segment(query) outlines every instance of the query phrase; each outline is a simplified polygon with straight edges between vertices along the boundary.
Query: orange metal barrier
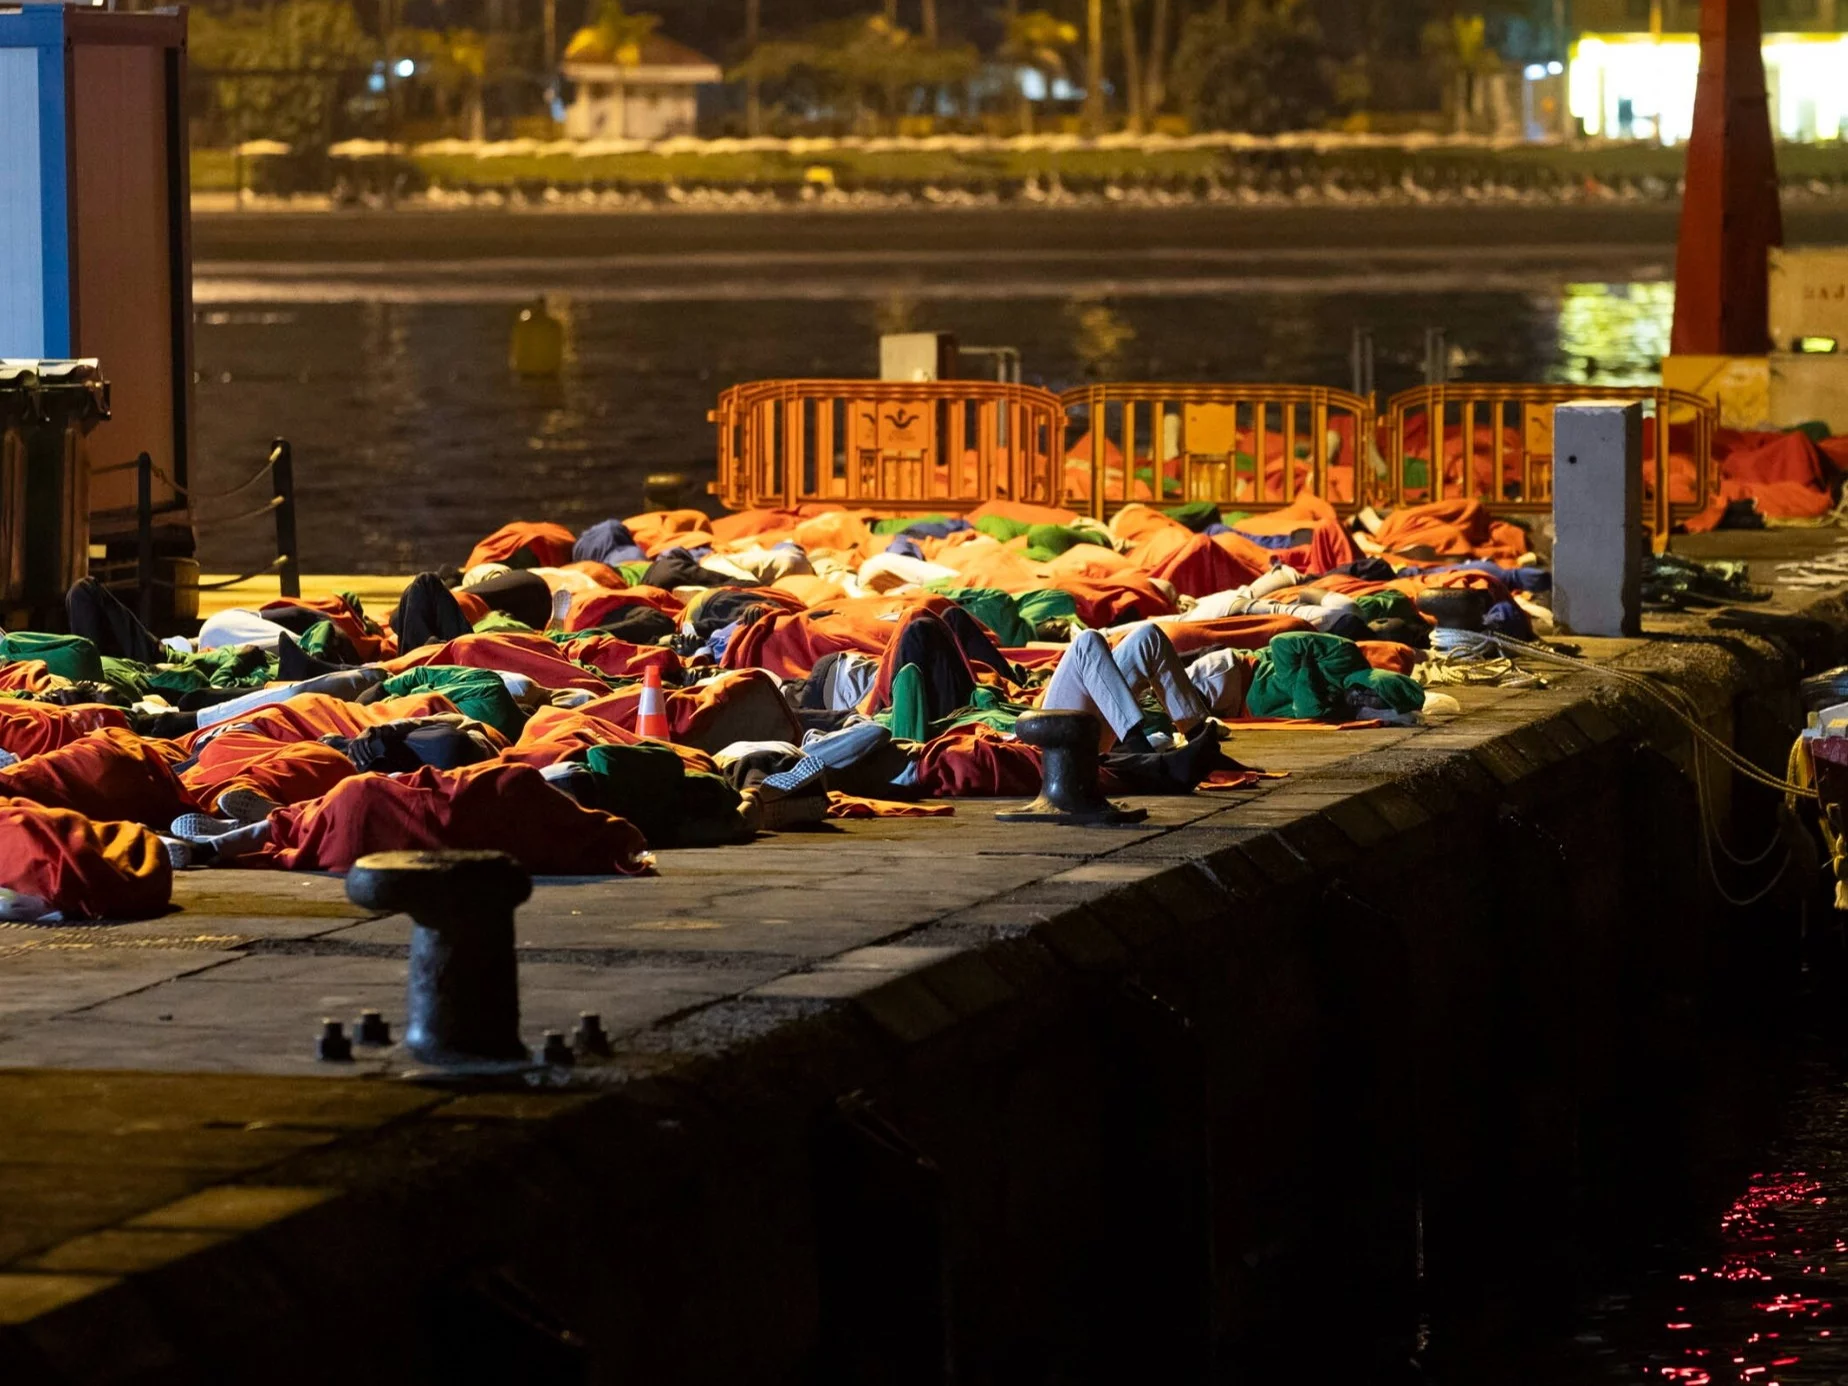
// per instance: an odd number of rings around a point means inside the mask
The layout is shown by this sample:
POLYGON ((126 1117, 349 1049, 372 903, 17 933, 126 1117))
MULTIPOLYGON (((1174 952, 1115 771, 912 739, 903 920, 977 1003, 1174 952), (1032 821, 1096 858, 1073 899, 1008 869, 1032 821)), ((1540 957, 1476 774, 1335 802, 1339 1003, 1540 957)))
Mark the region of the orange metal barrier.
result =
POLYGON ((1667 535, 1674 522, 1705 509, 1718 487, 1711 449, 1717 419, 1713 404, 1697 395, 1661 388, 1463 383, 1422 386, 1391 397, 1386 416, 1387 473, 1365 492, 1368 503, 1395 507, 1445 499, 1479 499, 1501 514, 1550 512, 1553 454, 1553 410, 1560 404, 1590 400, 1641 401, 1645 406, 1645 507, 1655 534, 1667 535))
POLYGON ((1305 492, 1315 494, 1345 511, 1357 508, 1365 487, 1357 460, 1371 455, 1376 426, 1374 406, 1368 398, 1333 388, 1283 385, 1141 384, 1110 383, 1079 388, 1060 397, 1067 414, 1060 487, 1062 504, 1101 519, 1135 500, 1162 505, 1206 500, 1228 509, 1256 511, 1284 508, 1305 492))
POLYGON ((813 501, 904 512, 964 512, 998 497, 1047 505, 1057 504, 1055 457, 1064 428, 1060 400, 1046 390, 1009 383, 976 381, 888 382, 857 380, 775 380, 738 385, 724 391, 708 420, 717 426, 719 480, 713 490, 729 509, 790 508, 813 501))

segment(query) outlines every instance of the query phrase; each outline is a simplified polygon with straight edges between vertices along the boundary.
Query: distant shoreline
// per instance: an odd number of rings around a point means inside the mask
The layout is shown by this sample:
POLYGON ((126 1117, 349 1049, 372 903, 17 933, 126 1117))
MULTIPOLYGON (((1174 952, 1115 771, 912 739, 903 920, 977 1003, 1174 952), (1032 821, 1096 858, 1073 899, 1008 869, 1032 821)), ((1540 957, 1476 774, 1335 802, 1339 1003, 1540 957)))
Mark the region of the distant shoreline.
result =
MULTIPOLYGON (((1454 248, 1490 268, 1504 249, 1509 263, 1600 261, 1671 254, 1679 229, 1679 207, 1671 201, 1567 205, 1445 204, 1358 206, 1277 205, 841 208, 795 205, 752 214, 692 207, 630 212, 465 209, 196 211, 193 227, 194 260, 216 272, 279 262, 330 263, 624 261, 619 268, 636 273, 702 257, 735 256, 917 260, 967 257, 968 273, 1007 274, 1039 257, 1068 255, 1096 261, 1120 253, 1127 263, 1152 256, 1250 259, 1334 259, 1327 252, 1350 251, 1361 261, 1371 254, 1390 272, 1392 260, 1441 260, 1454 248)), ((1787 244, 1848 244, 1848 198, 1791 200, 1784 212, 1787 244)))

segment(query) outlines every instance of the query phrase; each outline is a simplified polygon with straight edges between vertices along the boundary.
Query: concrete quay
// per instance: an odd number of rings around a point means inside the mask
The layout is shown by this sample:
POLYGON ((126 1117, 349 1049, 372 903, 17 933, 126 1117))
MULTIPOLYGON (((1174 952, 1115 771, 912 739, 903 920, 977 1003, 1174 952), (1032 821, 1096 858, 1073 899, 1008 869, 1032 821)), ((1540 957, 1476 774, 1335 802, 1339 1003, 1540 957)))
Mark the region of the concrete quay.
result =
MULTIPOLYGON (((652 1382, 1225 1380, 1313 1330, 1330 1369, 1403 1361, 1431 1299, 1511 1304, 1574 1258, 1579 1229, 1614 1216, 1614 1188, 1648 1177, 1651 1087, 1697 1052, 1714 1009, 1775 991, 1795 966, 1796 871, 1751 910, 1723 908, 1701 863, 1688 733, 1654 701, 1589 673, 1551 674, 1545 689, 1460 688, 1463 716, 1423 729, 1240 731, 1234 754, 1287 777, 1239 793, 1142 800, 1150 820, 1123 830, 998 825, 989 802, 959 801, 953 818, 846 822, 732 848, 662 853, 657 879, 542 882, 518 918, 523 1023, 530 1040, 593 1009, 616 1038, 613 1057, 497 1084, 411 1079, 391 1048, 336 1066, 313 1058, 318 1019, 374 1008, 402 1021, 407 921, 362 916, 330 876, 189 872, 166 919, 122 926, 0 926, 0 1382, 322 1382, 357 1367, 398 1379, 652 1382)), ((1693 698, 1706 724, 1766 766, 1782 768, 1797 674, 1839 660, 1848 602, 1830 589, 1784 591, 1743 629, 1723 617, 1652 617, 1645 641, 1582 641, 1597 662, 1659 675, 1693 698)), ((1687 548, 1758 561, 1834 549, 1836 531, 1707 536, 1687 548)), ((1769 836, 1768 796, 1741 788, 1713 806, 1748 856, 1769 836)), ((1720 867, 1734 894, 1766 878, 1720 867)))

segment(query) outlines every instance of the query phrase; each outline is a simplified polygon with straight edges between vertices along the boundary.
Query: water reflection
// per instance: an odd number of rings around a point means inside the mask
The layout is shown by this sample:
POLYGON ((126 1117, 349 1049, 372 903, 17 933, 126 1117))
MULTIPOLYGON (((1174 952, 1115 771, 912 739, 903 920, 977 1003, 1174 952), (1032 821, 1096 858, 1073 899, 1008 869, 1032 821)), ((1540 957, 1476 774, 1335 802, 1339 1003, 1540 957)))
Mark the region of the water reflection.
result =
POLYGON ((1674 285, 1664 282, 1621 284, 1568 284, 1559 306, 1559 365, 1554 378, 1565 382, 1616 385, 1658 384, 1660 359, 1668 353, 1674 301, 1674 285))
MULTIPOLYGON (((1389 393, 1420 381, 1426 327, 1443 327, 1462 378, 1629 383, 1649 375, 1667 337, 1672 288, 1651 282, 1420 290, 1383 278, 1375 291, 1231 291, 1078 293, 1026 285, 1015 295, 944 296, 940 286, 893 276, 824 303, 749 296, 653 301, 549 293, 547 307, 567 325, 566 364, 557 379, 521 380, 507 368, 508 335, 516 305, 492 300, 213 301, 197 317, 199 480, 206 489, 240 480, 274 435, 290 438, 297 454, 302 554, 311 571, 407 571, 451 561, 477 536, 516 516, 582 525, 636 508, 649 470, 709 468, 714 446, 705 415, 723 384, 775 376, 865 376, 877 372, 877 334, 896 327, 953 331, 961 340, 1019 347, 1028 381, 1060 391, 1110 373, 1131 379, 1349 384, 1349 344, 1356 325, 1374 332, 1379 389, 1389 393)), ((201 535, 206 566, 226 570, 265 564, 261 535, 201 535)))
POLYGON ((1848 1332, 1841 1307, 1848 1299, 1848 1092, 1838 1063, 1808 1068, 1785 1107, 1785 1134, 1768 1153, 1777 1162, 1740 1180, 1740 1189, 1718 1217, 1685 1241, 1656 1247, 1650 1268, 1626 1295, 1610 1297, 1595 1305, 1569 1359, 1543 1378, 1560 1386, 1653 1379, 1695 1386, 1816 1386, 1848 1380, 1848 1332))
POLYGON ((1085 376, 1096 378, 1138 374, 1132 369, 1127 369, 1126 354, 1137 338, 1137 330, 1123 314, 1106 302, 1098 299, 1080 298, 1066 304, 1064 311, 1070 325, 1072 350, 1085 376))

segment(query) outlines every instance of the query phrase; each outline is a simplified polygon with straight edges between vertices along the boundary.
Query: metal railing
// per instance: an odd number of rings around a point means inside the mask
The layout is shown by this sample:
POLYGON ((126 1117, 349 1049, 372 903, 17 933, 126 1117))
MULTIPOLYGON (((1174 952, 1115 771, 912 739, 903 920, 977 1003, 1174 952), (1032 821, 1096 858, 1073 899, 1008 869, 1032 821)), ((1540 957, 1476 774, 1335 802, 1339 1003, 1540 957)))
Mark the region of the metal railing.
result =
POLYGON ((1372 400, 1357 393, 1321 386, 1107 383, 1074 389, 1060 398, 1068 416, 1062 502, 1101 519, 1132 502, 1164 503, 1210 501, 1224 508, 1255 511, 1285 508, 1303 494, 1314 494, 1345 510, 1358 509, 1377 426, 1372 400))
POLYGON ((135 588, 138 596, 138 613, 144 624, 153 625, 155 589, 176 587, 174 581, 157 576, 154 528, 153 482, 156 476, 194 506, 194 529, 218 530, 268 516, 273 518, 277 557, 263 568, 224 580, 196 584, 199 591, 224 589, 270 573, 278 574, 280 595, 299 598, 301 590, 291 445, 285 439, 275 439, 265 460, 244 482, 221 492, 205 493, 179 484, 143 452, 135 460, 100 471, 137 471, 136 552, 133 576, 111 578, 103 584, 111 588, 135 588), (196 506, 237 497, 269 478, 271 497, 259 506, 235 515, 200 521, 196 506))
POLYGON ((1059 399, 1048 391, 1014 383, 976 381, 890 382, 855 380, 772 380, 739 385, 725 391, 707 418, 717 427, 718 477, 713 489, 729 509, 794 508, 805 503, 828 502, 906 512, 965 512, 997 498, 1056 504, 1055 457, 1063 422, 1059 399))
POLYGON ((1386 408, 1386 471, 1365 494, 1370 504, 1394 507, 1450 499, 1478 499, 1500 514, 1545 513, 1552 504, 1553 412, 1558 405, 1588 400, 1638 401, 1646 406, 1645 460, 1654 470, 1645 475, 1646 509, 1655 533, 1666 536, 1675 521, 1705 510, 1718 486, 1711 448, 1718 417, 1712 403, 1700 396, 1664 388, 1445 383, 1418 387, 1392 396, 1386 408), (1673 463, 1677 454, 1687 459, 1692 472, 1690 499, 1675 501, 1673 463))

